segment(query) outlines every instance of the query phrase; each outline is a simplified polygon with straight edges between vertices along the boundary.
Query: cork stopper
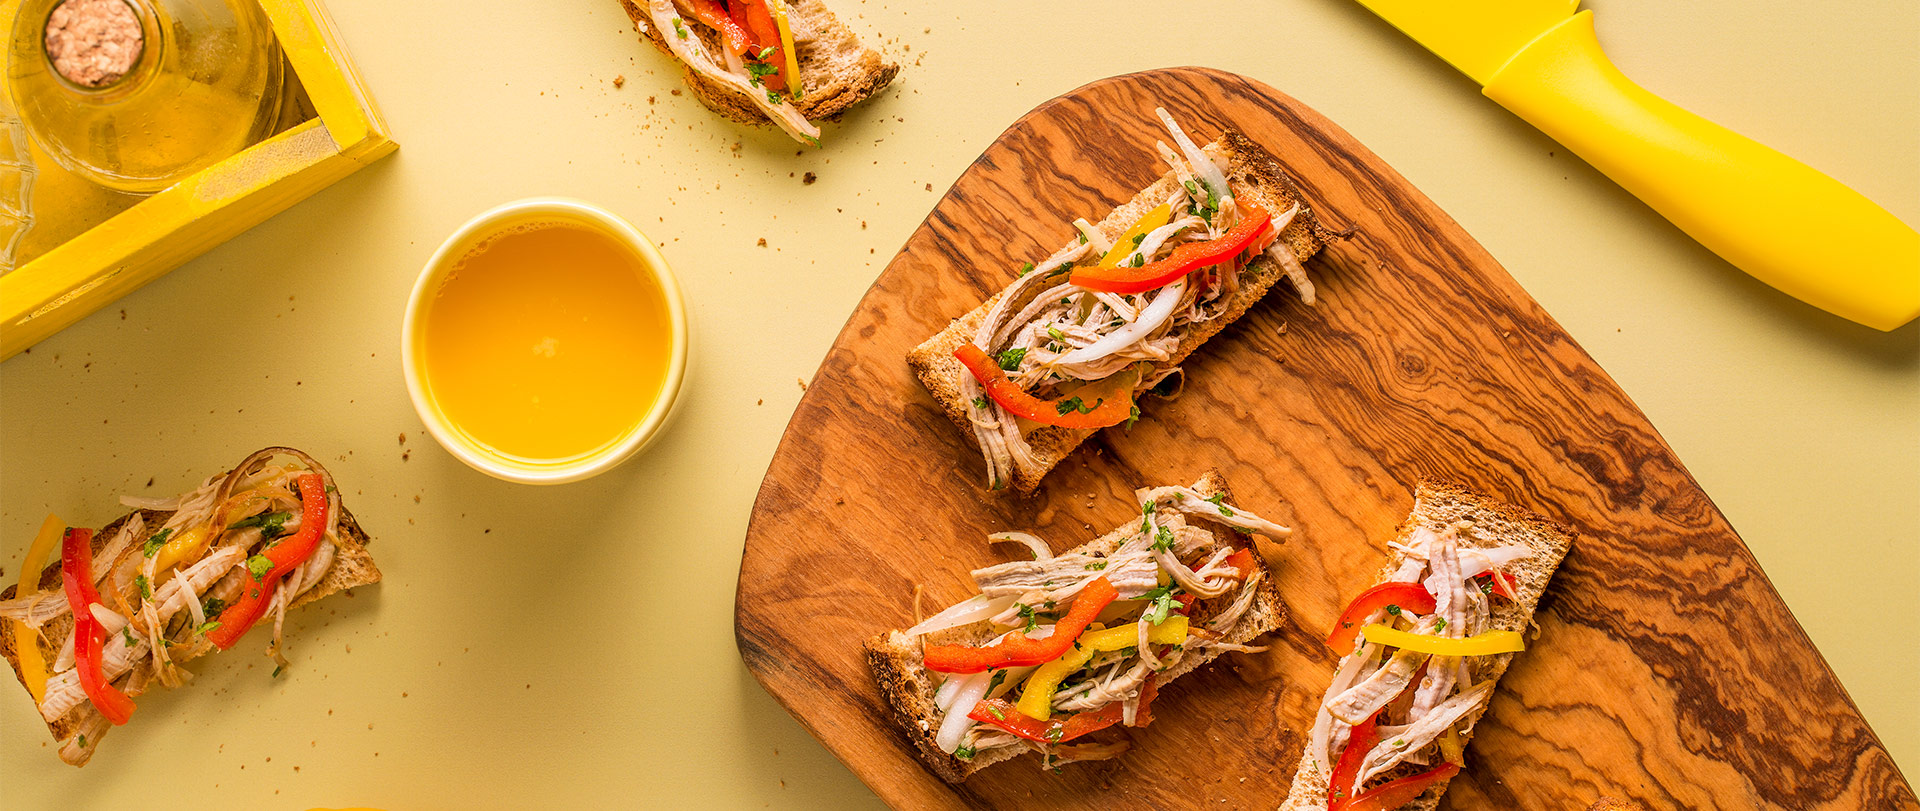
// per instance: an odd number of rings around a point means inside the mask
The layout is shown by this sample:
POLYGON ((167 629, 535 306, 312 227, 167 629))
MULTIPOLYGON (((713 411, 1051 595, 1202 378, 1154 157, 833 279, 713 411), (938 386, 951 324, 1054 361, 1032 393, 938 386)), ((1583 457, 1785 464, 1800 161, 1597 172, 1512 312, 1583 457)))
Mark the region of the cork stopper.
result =
POLYGON ((125 0, 66 0, 51 12, 45 34, 45 47, 55 71, 70 82, 86 87, 104 87, 117 81, 130 71, 140 58, 145 43, 140 22, 125 0))

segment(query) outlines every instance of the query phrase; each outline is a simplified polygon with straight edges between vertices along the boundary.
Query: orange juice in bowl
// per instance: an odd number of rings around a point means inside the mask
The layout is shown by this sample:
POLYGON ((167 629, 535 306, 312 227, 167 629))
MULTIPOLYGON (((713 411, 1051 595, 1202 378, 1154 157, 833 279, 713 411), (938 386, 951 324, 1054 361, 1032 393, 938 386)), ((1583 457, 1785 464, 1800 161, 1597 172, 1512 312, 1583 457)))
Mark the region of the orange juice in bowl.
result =
POLYGON ((685 374, 687 327, 677 283, 651 242, 620 217, 585 203, 561 199, 530 199, 506 204, 477 216, 447 240, 428 263, 410 298, 403 334, 403 364, 414 405, 433 436, 454 455, 479 470, 509 481, 556 484, 597 475, 635 454, 663 428, 685 374))

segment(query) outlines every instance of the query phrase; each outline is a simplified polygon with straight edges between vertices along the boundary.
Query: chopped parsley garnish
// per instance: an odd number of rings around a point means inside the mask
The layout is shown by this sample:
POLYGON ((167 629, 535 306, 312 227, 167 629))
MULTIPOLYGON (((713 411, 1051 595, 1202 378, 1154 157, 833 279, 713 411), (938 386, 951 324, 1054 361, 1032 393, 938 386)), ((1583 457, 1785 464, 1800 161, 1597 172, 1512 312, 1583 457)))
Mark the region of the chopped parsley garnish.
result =
POLYGON ((972 403, 975 409, 982 410, 986 410, 988 407, 988 400, 983 396, 979 397, 973 398, 972 403))
POLYGON ((1444 618, 1439 618, 1436 623, 1435 630, 1444 630, 1448 624, 1444 618))
POLYGON ((1065 334, 1055 326, 1049 325, 1046 330, 1049 337, 1056 341, 1066 341, 1065 334))
POLYGON ((243 519, 230 525, 228 529, 239 529, 253 527, 260 527, 263 538, 273 538, 283 533, 283 525, 293 517, 291 512, 285 511, 263 513, 243 519))
POLYGON ((1036 268, 1033 262, 1024 262, 1020 269, 1020 275, 1023 276, 1031 272, 1036 268))
POLYGON ((1131 405, 1130 410, 1129 417, 1125 420, 1124 425, 1125 429, 1130 429, 1137 421, 1140 417, 1141 413, 1137 405, 1131 405))
POLYGON ((1146 235, 1144 232, 1133 235, 1131 239, 1132 244, 1136 248, 1141 245, 1146 235))
POLYGON ((203 635, 217 628, 222 624, 218 621, 210 620, 193 629, 193 635, 203 635))
MULTIPOLYGON (((763 62, 754 62, 746 65, 750 84, 757 87, 763 86, 763 77, 778 72, 779 68, 774 65, 763 62)), ((770 91, 770 99, 772 95, 770 91)))
POLYGON ((1007 674, 1005 669, 994 671, 986 692, 989 694, 1003 682, 1007 674))
POLYGON ((85 748, 87 745, 87 740, 85 734, 80 734, 78 737, 78 744, 81 748, 85 748))
POLYGON ((209 597, 203 604, 203 614, 211 616, 216 616, 222 612, 227 605, 225 601, 217 597, 209 597))
POLYGON ((1178 590, 1176 585, 1169 584, 1157 588, 1147 593, 1144 598, 1150 600, 1151 604, 1144 616, 1150 624, 1157 625, 1165 621, 1177 602, 1174 592, 1178 590))
POLYGON ((996 719, 1005 720, 1005 713, 998 706, 989 706, 988 709, 989 713, 993 715, 996 719))
POLYGON ((1398 616, 1401 614, 1401 608, 1396 604, 1391 604, 1387 606, 1386 610, 1389 615, 1398 616))
POLYGON ((143 556, 150 558, 154 556, 166 542, 173 533, 173 528, 164 528, 148 539, 143 546, 143 556))
POLYGON ((276 667, 269 677, 273 678, 277 678, 282 672, 285 666, 276 666, 276 667))
POLYGON ((1018 370, 1028 350, 1024 348, 1013 348, 999 353, 998 359, 1001 369, 1007 371, 1014 371, 1018 370))
POLYGON ((682 19, 676 16, 673 20, 674 29, 678 38, 684 40, 689 38, 689 33, 682 23, 682 19))
POLYGON ((135 582, 143 600, 151 599, 151 592, 149 582, 145 575, 136 575, 135 582))
POLYGON ((771 55, 777 51, 776 46, 768 46, 758 53, 754 58, 765 62, 771 55))
POLYGON ((1087 570, 1103 570, 1108 566, 1108 561, 1100 560, 1087 564, 1084 568, 1087 570))
POLYGON ((1225 497, 1225 493, 1218 493, 1210 497, 1205 498, 1204 500, 1216 506, 1222 516, 1231 517, 1235 515, 1233 511, 1222 503, 1225 497))
POLYGON ((1078 244, 1086 244, 1088 240, 1084 232, 1083 232, 1078 235, 1078 244))
POLYGON ((1136 268, 1143 267, 1147 260, 1143 254, 1135 253, 1129 265, 1136 268))
POLYGON ((1151 548, 1155 551, 1171 551, 1175 541, 1175 537, 1171 531, 1165 527, 1160 527, 1157 531, 1154 542, 1151 548))
POLYGON ((953 756, 958 759, 965 761, 969 761, 974 757, 976 750, 972 747, 963 744, 954 751, 953 756))
POLYGON ((1157 505, 1155 500, 1149 500, 1142 505, 1142 513, 1143 517, 1141 527, 1142 533, 1149 533, 1152 529, 1152 515, 1157 505))
POLYGON ((125 646, 130 648, 136 646, 137 640, 131 635, 131 625, 122 627, 125 646))
POLYGON ((1049 728, 1045 736, 1049 742, 1057 742, 1062 738, 1064 731, 1064 725, 1057 725, 1049 728))
POLYGON ((1083 414, 1090 413, 1099 407, 1104 402, 1103 398, 1096 401, 1093 406, 1087 406, 1079 396, 1067 398, 1056 403, 1056 412, 1062 415, 1077 412, 1083 414))
POLYGON ((254 555, 246 560, 245 565, 251 575, 257 580, 262 580, 275 565, 272 560, 263 555, 254 555))
POLYGON ((1033 607, 1022 603, 1016 603, 1018 613, 1025 621, 1024 632, 1031 632, 1037 627, 1038 621, 1035 615, 1035 611, 1033 607))

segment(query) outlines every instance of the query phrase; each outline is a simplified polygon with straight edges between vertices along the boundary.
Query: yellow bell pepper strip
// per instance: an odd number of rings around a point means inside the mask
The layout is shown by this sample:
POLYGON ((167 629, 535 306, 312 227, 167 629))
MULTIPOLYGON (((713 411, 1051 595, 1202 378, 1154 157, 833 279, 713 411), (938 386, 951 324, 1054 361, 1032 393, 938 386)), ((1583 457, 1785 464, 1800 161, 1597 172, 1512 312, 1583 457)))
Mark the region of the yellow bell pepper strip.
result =
POLYGON ((1035 639, 1016 633, 992 646, 940 645, 926 647, 923 663, 929 670, 945 673, 977 673, 996 668, 1043 665, 1066 653, 1082 632, 1117 596, 1117 591, 1104 576, 1087 583, 1076 597, 1066 615, 1055 624, 1053 635, 1043 639, 1035 639))
POLYGON ((1055 400, 1044 400, 1024 391, 1008 377, 1003 369, 978 346, 972 343, 962 343, 953 354, 977 379, 988 397, 1016 416, 1043 424, 1076 429, 1097 429, 1119 424, 1128 420, 1134 411, 1131 390, 1137 377, 1125 370, 1080 390, 1073 395, 1055 400))
POLYGON ((1202 242, 1191 242, 1179 246, 1166 258, 1135 268, 1082 267, 1074 270, 1069 282, 1084 289, 1122 294, 1135 294, 1157 289, 1178 280, 1199 269, 1233 260, 1266 236, 1272 220, 1270 213, 1257 206, 1245 205, 1242 222, 1220 237, 1202 242))
MULTIPOLYGON (((1060 657, 1039 667, 1028 678, 1015 708, 1021 713, 1040 721, 1049 720, 1052 713, 1051 702, 1062 681, 1085 666, 1097 653, 1121 650, 1138 645, 1139 637, 1137 626, 1131 623, 1114 628, 1088 631, 1080 635, 1075 647, 1060 657)), ((1151 644, 1177 645, 1186 641, 1188 634, 1187 617, 1175 615, 1150 628, 1148 638, 1151 644)))
POLYGON ((82 688, 100 714, 115 725, 126 724, 135 708, 133 701, 109 682, 103 669, 103 629, 92 613, 91 606, 100 602, 91 574, 92 530, 68 528, 62 540, 62 577, 65 594, 74 618, 73 634, 76 668, 82 688))
POLYGON ((217 625, 206 634, 207 639, 222 651, 232 647, 265 612, 282 577, 306 561, 318 546, 326 530, 331 506, 321 475, 309 472, 298 476, 297 484, 302 504, 302 524, 294 535, 269 544, 256 558, 265 557, 267 565, 264 571, 255 570, 254 557, 247 561, 249 572, 256 582, 245 590, 220 614, 217 625))
POLYGON ((1394 811, 1413 801, 1435 784, 1445 782, 1457 774, 1461 767, 1454 763, 1445 763, 1426 771, 1394 780, 1371 789, 1354 798, 1344 807, 1344 811, 1394 811))
POLYGON ((793 98, 798 99, 802 97, 804 90, 800 77, 795 41, 789 16, 789 10, 784 0, 766 0, 772 12, 779 33, 779 47, 785 63, 785 85, 793 98))
MULTIPOLYGON (((13 636, 22 680, 37 704, 44 699, 48 668, 37 643, 39 632, 25 622, 15 620, 13 627, 13 636)), ((39 590, 40 577, 49 556, 62 537, 64 524, 57 516, 50 514, 43 523, 22 563, 16 598, 39 590)))
POLYGON ((1496 630, 1465 638, 1446 638, 1414 633, 1377 624, 1364 626, 1361 633, 1370 642, 1404 650, 1443 656, 1480 656, 1524 651, 1524 642, 1520 633, 1514 631, 1496 630))
POLYGON ((1120 261, 1126 258, 1134 252, 1143 238, 1151 231, 1167 224, 1171 218, 1171 206, 1163 204, 1144 215, 1117 239, 1109 250, 1097 263, 1099 267, 1117 267, 1120 261))

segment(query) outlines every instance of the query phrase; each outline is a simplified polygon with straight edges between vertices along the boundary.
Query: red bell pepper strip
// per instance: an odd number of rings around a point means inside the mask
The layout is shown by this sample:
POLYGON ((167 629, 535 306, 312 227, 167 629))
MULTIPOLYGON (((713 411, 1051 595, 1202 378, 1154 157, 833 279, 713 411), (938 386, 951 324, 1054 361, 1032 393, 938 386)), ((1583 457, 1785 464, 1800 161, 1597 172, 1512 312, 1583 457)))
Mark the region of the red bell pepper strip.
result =
MULTIPOLYGON (((1120 702, 1114 702, 1094 711, 1069 714, 1057 714, 1048 721, 1037 720, 1019 711, 1014 704, 1002 699, 989 699, 978 702, 968 716, 971 720, 992 725, 1019 737, 1041 743, 1054 744, 1063 743, 1123 722, 1124 709, 1120 702)), ((1157 683, 1150 674, 1142 686, 1133 726, 1144 727, 1151 723, 1150 705, 1157 692, 1157 683)))
POLYGON ((1069 282, 1085 289, 1122 294, 1132 294, 1157 289, 1184 277, 1193 271, 1234 259, 1250 247, 1267 231, 1272 216, 1260 206, 1245 205, 1241 222, 1222 236, 1211 240, 1180 245, 1166 258, 1138 267, 1081 267, 1074 270, 1069 282))
POLYGON ((1026 392, 1011 380, 996 362, 980 347, 971 343, 962 343, 953 354, 978 380, 988 397, 1015 415, 1038 423, 1076 429, 1099 429, 1124 422, 1132 415, 1131 383, 1134 376, 1128 372, 1116 373, 1111 382, 1091 386, 1070 397, 1053 400, 1043 400, 1026 392), (1086 401, 1089 397, 1095 400, 1088 411, 1086 401), (1121 383, 1129 384, 1123 390, 1121 383))
POLYGON ((1330 777, 1328 805, 1329 811, 1344 811, 1356 798, 1352 793, 1353 785, 1357 778, 1366 756, 1378 744, 1377 718, 1381 714, 1377 711, 1363 722, 1352 727, 1348 741, 1330 777))
POLYGON ((1513 601, 1517 600, 1517 583, 1512 575, 1502 571, 1489 571, 1476 576, 1476 580, 1485 577, 1491 582, 1491 592, 1495 595, 1513 601))
POLYGON ((1363 592, 1351 602, 1341 615, 1327 639, 1327 645, 1342 656, 1352 653, 1355 647, 1356 627, 1374 612, 1391 605, 1420 614, 1431 613, 1436 607, 1435 598, 1419 583, 1390 582, 1376 585, 1363 592))
POLYGON ((1183 593, 1174 596, 1173 599, 1180 605, 1172 613, 1184 616, 1188 616, 1193 605, 1197 600, 1197 596, 1190 594, 1183 593))
POLYGON ((977 673, 996 668, 1041 665, 1058 658, 1069 650, 1086 628, 1117 596, 1117 592, 1104 576, 1088 583, 1076 597, 1067 614, 1055 624, 1053 634, 1043 639, 1032 639, 1016 632, 995 645, 983 647, 952 645, 929 646, 925 651, 924 664, 929 670, 947 673, 977 673))
POLYGON ((1235 568, 1239 572, 1231 579, 1243 580, 1250 576, 1254 570, 1255 565, 1252 553, 1250 549, 1242 547, 1236 550, 1225 559, 1224 563, 1235 568))
POLYGON ((1393 811, 1414 800, 1432 786, 1450 779, 1460 771, 1460 766, 1453 763, 1445 763, 1429 770, 1385 783, 1356 797, 1345 807, 1345 811, 1393 811))
POLYGON ((770 90, 784 92, 787 88, 787 78, 785 74, 785 55, 780 52, 782 41, 768 0, 731 0, 735 20, 747 28, 752 37, 754 51, 746 55, 774 70, 758 78, 770 90))
POLYGON ((103 629, 91 611, 91 606, 101 602, 90 572, 92 529, 67 528, 62 541, 62 581, 67 600, 74 618, 73 636, 76 666, 82 688, 101 715, 116 725, 126 724, 136 705, 127 695, 111 685, 103 670, 103 629))
POLYGON ((260 554, 271 562, 271 567, 218 616, 218 625, 207 633, 207 638, 221 650, 229 649, 263 616, 282 577, 308 559, 317 547, 326 530, 330 505, 321 475, 307 472, 297 478, 302 504, 302 524, 295 535, 270 544, 260 554))
POLYGON ((717 0, 691 0, 687 6, 697 21, 720 33, 725 46, 731 53, 742 54, 748 53, 753 46, 752 38, 745 27, 736 22, 732 14, 717 0))

